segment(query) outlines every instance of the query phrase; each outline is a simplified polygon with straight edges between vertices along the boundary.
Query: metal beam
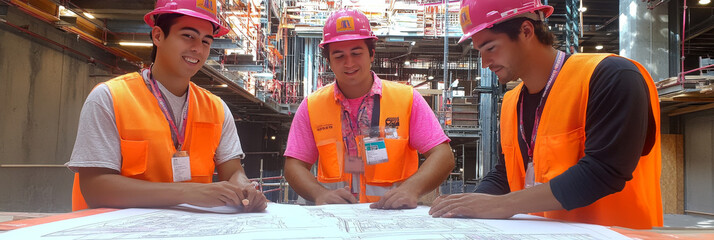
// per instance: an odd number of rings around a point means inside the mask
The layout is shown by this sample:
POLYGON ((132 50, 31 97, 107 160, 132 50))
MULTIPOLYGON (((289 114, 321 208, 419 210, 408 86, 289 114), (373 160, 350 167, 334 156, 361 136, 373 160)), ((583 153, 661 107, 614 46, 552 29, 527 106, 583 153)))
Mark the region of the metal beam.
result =
POLYGON ((109 19, 107 22, 107 28, 113 32, 126 33, 139 33, 150 34, 151 28, 144 21, 136 20, 116 20, 109 19))
POLYGON ((230 64, 226 64, 225 63, 224 68, 231 71, 252 71, 256 72, 263 71, 264 67, 261 65, 242 65, 230 64))
POLYGON ((710 16, 709 18, 705 20, 694 26, 686 32, 685 41, 688 41, 700 35, 710 31, 710 30, 714 29, 714 16, 710 16))
POLYGON ((223 38, 219 38, 214 40, 211 46, 212 49, 232 49, 239 48, 240 46, 240 44, 230 39, 223 38))
POLYGON ((137 1, 115 0, 104 0, 100 1, 92 0, 72 0, 72 3, 84 9, 125 9, 144 10, 147 12, 154 8, 154 1, 137 1))
POLYGON ((606 27, 611 23, 618 19, 619 17, 619 15, 617 15, 613 17, 605 22, 605 23, 598 27, 596 27, 596 31, 599 31, 606 27))

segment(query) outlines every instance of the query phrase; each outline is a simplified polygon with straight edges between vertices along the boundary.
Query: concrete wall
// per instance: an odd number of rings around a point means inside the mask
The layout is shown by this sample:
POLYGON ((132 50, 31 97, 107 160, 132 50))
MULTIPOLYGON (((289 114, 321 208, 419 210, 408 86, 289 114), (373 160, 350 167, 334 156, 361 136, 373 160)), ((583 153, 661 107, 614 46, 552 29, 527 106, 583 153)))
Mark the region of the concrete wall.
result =
POLYGON ((714 215, 714 151, 711 146, 714 146, 714 110, 709 110, 688 114, 684 116, 684 186, 684 211, 690 213, 702 213, 714 215))
MULTIPOLYGON (((60 165, 68 161, 75 141, 79 115, 84 100, 94 85, 111 77, 96 66, 87 63, 87 59, 12 28, 7 24, 0 22, 0 85, 0 211, 64 212, 70 210, 72 172, 60 165)), ((7 22, 27 29, 68 47, 105 61, 112 58, 109 54, 81 40, 48 24, 28 16, 11 6, 6 18, 7 22)))
POLYGON ((620 0, 619 31, 620 55, 637 61, 643 65, 649 72, 654 80, 657 81, 670 76, 670 70, 669 39, 670 37, 668 11, 668 4, 663 4, 651 10, 647 8, 647 3, 640 0, 620 0))

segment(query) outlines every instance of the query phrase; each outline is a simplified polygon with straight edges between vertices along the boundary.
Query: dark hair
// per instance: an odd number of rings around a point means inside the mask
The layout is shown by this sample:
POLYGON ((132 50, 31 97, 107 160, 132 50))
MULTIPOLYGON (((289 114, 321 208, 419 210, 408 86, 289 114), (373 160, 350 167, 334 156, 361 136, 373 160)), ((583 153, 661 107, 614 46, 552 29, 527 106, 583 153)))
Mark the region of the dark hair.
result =
MULTIPOLYGON (((167 14, 162 14, 156 15, 154 16, 155 20, 155 26, 156 26, 160 27, 164 34, 164 37, 167 37, 169 34, 171 26, 172 26, 176 23, 176 19, 186 15, 174 13, 169 13, 167 14)), ((158 46, 154 45, 153 46, 151 54, 151 58, 152 62, 155 62, 156 55, 157 51, 157 47, 158 46)), ((153 43, 153 36, 150 31, 150 38, 153 43)))
MULTIPOLYGON (((370 57, 373 57, 375 51, 376 45, 377 40, 373 39, 364 39, 365 43, 367 46, 370 57)), ((321 50, 321 54, 329 63, 329 45, 331 44, 326 44, 321 50)))
POLYGON ((547 25, 542 21, 537 21, 529 18, 521 17, 519 18, 511 19, 495 25, 488 29, 496 33, 504 33, 508 35, 511 40, 517 40, 518 36, 521 32, 520 28, 523 22, 529 21, 533 24, 534 28, 534 33, 541 44, 552 46, 555 38, 552 32, 549 31, 547 25))

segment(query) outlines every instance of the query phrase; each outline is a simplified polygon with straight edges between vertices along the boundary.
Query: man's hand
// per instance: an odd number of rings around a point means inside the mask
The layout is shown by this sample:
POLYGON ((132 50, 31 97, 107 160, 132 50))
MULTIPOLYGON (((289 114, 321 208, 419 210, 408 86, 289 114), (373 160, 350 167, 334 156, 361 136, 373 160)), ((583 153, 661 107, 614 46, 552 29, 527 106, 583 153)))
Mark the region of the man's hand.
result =
POLYGON ((240 205, 242 198, 237 194, 242 191, 239 187, 226 181, 210 183, 191 183, 182 189, 182 199, 184 199, 186 203, 193 205, 204 207, 211 207, 231 205, 236 206, 240 205))
POLYGON ((316 205, 333 204, 349 204, 356 203, 359 201, 350 193, 348 185, 346 187, 333 190, 329 190, 320 195, 316 197, 315 202, 316 205))
POLYGON ((238 191, 238 197, 241 199, 239 204, 243 205, 243 212, 260 212, 264 210, 267 206, 267 200, 263 193, 256 189, 257 184, 254 182, 245 183, 247 182, 242 182, 238 184, 239 193, 238 191))
POLYGON ((401 186, 390 190, 383 195, 378 202, 372 203, 369 208, 380 209, 411 209, 416 208, 419 196, 416 192, 406 188, 406 187, 401 186))
POLYGON ((456 194, 441 196, 435 200, 429 212, 432 217, 440 217, 451 218, 455 217, 476 218, 480 218, 503 219, 511 217, 517 212, 513 212, 514 206, 510 206, 505 202, 504 195, 492 195, 476 193, 464 193, 462 194, 456 194))

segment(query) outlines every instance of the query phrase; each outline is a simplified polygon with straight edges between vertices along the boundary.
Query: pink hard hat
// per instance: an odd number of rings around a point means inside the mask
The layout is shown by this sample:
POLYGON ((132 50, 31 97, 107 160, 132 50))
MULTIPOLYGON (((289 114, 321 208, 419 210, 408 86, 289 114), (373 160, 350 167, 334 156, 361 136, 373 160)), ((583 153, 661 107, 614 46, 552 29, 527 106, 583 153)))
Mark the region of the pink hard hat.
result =
POLYGON ((217 26, 213 36, 215 37, 219 37, 228 33, 230 29, 220 24, 220 23, 217 17, 217 11, 216 0, 158 0, 155 9, 144 16, 145 22, 151 27, 155 26, 155 22, 154 16, 161 14, 172 13, 181 14, 209 21, 215 26, 217 26))
POLYGON ((372 39, 376 40, 378 39, 371 30, 369 21, 363 13, 357 10, 347 9, 340 9, 328 17, 323 28, 323 39, 319 46, 321 49, 327 44, 335 42, 355 40, 366 39, 372 39))
POLYGON ((553 7, 546 5, 542 5, 541 0, 461 0, 461 6, 459 16, 460 23, 463 31, 463 35, 459 41, 461 43, 483 29, 489 28, 498 23, 526 13, 534 13, 541 12, 546 17, 550 16, 553 12, 553 7))

